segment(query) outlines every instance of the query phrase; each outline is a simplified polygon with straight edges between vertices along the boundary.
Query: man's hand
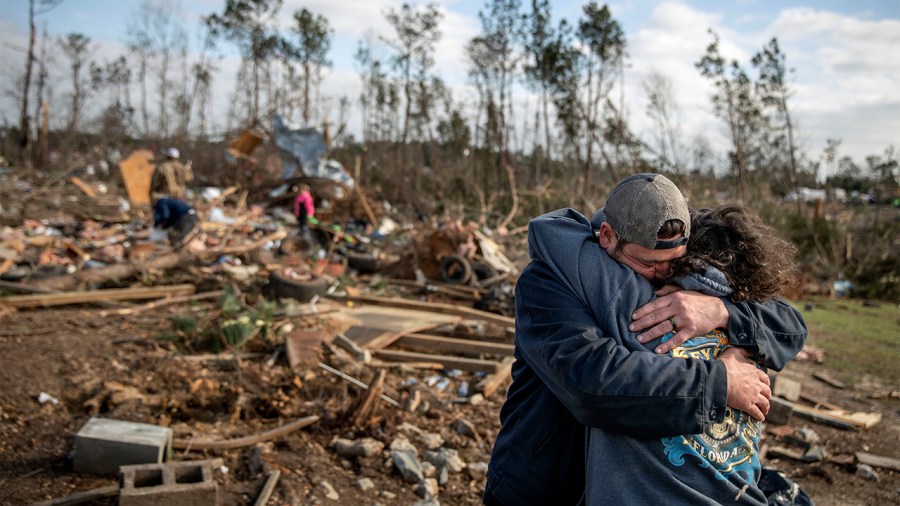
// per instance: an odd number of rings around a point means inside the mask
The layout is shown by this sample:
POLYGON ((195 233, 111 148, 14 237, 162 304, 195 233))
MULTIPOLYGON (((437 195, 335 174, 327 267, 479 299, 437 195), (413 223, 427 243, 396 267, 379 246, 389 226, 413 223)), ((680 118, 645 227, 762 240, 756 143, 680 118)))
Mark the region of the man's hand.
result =
POLYGON ((708 296, 695 291, 684 291, 672 286, 668 285, 656 292, 658 298, 637 309, 633 315, 633 321, 628 330, 635 331, 646 330, 637 336, 638 342, 645 343, 651 341, 671 331, 677 332, 673 337, 655 349, 655 353, 666 353, 688 339, 705 334, 716 328, 728 326, 728 312, 726 306, 718 297, 708 296))
POLYGON ((728 348, 719 355, 718 359, 726 366, 727 376, 727 406, 745 412, 760 422, 764 421, 770 407, 769 400, 771 396, 770 381, 767 374, 758 368, 747 359, 746 351, 738 348, 728 348))

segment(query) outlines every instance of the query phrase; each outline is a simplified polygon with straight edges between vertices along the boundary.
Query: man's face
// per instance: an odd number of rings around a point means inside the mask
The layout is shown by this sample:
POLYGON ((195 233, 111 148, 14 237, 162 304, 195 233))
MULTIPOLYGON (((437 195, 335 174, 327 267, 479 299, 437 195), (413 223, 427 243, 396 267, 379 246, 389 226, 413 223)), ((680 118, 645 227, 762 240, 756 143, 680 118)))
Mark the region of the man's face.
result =
MULTIPOLYGON (((686 246, 683 245, 673 249, 649 249, 634 243, 626 243, 620 248, 618 247, 619 238, 608 223, 602 223, 599 238, 601 247, 614 259, 630 268, 643 277, 652 282, 662 281, 668 278, 671 269, 670 262, 686 254, 686 246)), ((676 237, 663 239, 676 239, 676 237)))

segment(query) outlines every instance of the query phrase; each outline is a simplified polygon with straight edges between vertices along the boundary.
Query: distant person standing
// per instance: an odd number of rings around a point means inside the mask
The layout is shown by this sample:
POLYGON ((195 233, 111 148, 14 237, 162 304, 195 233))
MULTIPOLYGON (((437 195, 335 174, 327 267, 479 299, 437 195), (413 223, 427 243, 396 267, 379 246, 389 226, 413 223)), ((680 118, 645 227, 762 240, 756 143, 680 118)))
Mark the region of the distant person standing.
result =
POLYGON ((301 234, 306 234, 308 230, 308 221, 315 215, 315 210, 309 186, 305 184, 301 184, 293 188, 297 194, 294 201, 294 215, 297 219, 299 228, 301 234))
POLYGON ((158 198, 162 196, 166 196, 179 199, 184 199, 186 186, 193 180, 193 173, 190 167, 185 165, 180 162, 180 153, 177 148, 171 147, 166 150, 165 160, 153 171, 151 183, 151 193, 158 198))

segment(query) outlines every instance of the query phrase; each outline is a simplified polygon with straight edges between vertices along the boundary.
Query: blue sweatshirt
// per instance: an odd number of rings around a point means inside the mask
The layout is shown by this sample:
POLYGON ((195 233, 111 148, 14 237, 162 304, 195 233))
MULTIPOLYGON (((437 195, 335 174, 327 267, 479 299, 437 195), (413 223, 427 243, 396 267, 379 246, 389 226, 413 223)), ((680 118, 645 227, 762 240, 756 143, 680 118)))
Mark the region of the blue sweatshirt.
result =
MULTIPOLYGON (((727 381, 725 366, 719 361, 678 360, 651 352, 659 342, 640 344, 626 327, 634 310, 653 299, 650 283, 600 250, 589 219, 573 210, 563 209, 538 217, 529 224, 529 262, 516 283, 516 345, 511 384, 500 414, 501 427, 492 451, 486 493, 504 505, 578 504, 585 492, 585 426, 601 428, 612 433, 645 438, 657 438, 699 433, 724 419, 726 413, 727 381)), ((733 345, 749 348, 767 366, 779 369, 801 349, 808 333, 801 316, 783 301, 734 304, 723 298, 729 311, 729 330, 733 345)), ((631 470, 631 479, 641 479, 640 470, 631 470)))

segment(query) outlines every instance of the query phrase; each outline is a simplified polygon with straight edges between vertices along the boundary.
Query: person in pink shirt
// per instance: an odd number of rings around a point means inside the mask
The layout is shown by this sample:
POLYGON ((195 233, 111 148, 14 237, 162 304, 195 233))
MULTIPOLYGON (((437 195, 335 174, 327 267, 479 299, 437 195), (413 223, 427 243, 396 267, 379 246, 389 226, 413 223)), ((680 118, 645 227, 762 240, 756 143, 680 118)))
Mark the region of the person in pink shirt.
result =
POLYGON ((308 231, 308 219, 314 216, 315 210, 314 205, 309 186, 305 184, 301 184, 293 189, 297 194, 294 201, 294 216, 297 218, 300 231, 304 234, 308 231))

